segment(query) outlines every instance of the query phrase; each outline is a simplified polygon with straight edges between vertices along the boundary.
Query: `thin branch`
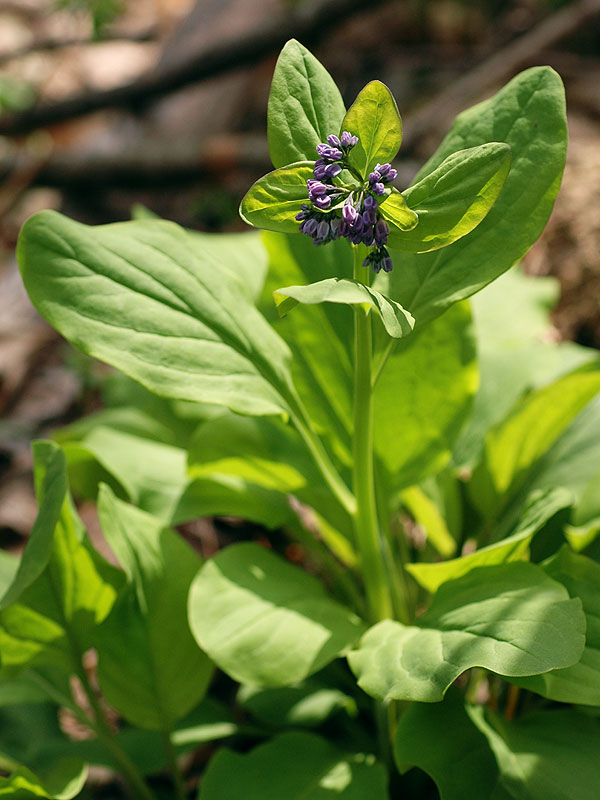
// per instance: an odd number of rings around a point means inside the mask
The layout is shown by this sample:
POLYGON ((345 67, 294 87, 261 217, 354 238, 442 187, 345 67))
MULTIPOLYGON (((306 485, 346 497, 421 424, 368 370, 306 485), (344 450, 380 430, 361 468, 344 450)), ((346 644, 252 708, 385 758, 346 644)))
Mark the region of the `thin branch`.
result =
POLYGON ((279 12, 249 32, 218 43, 198 53, 191 53, 175 64, 151 70, 131 83, 110 89, 80 94, 55 103, 39 105, 25 111, 0 117, 0 135, 16 136, 53 124, 110 107, 132 106, 158 98, 190 84, 256 63, 264 57, 279 50, 287 40, 294 37, 312 43, 327 35, 333 25, 360 12, 368 12, 390 0, 372 0, 368 5, 362 0, 318 0, 279 12))
POLYGON ((555 13, 472 69, 463 77, 457 80, 415 113, 407 117, 405 124, 405 135, 403 143, 403 155, 411 151, 422 137, 454 116, 489 87, 501 82, 523 65, 534 60, 537 54, 576 31, 600 13, 600 0, 581 0, 567 6, 555 13))

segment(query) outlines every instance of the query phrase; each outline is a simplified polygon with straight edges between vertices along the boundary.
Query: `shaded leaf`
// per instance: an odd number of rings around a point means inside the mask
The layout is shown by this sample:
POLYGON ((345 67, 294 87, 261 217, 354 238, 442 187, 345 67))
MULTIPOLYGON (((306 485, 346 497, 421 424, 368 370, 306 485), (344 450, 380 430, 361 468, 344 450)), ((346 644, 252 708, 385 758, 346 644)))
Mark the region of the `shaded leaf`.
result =
POLYGON ((7 778, 0 777, 0 797, 9 797, 15 800, 26 800, 30 798, 51 798, 55 800, 69 800, 79 794, 83 787, 87 777, 87 768, 78 759, 65 759, 58 763, 41 779, 24 767, 20 767, 7 778))
POLYGON ((189 586, 201 562, 194 552, 182 539, 159 520, 119 500, 104 485, 99 494, 98 513, 105 536, 128 576, 128 590, 121 595, 112 612, 97 633, 98 679, 108 702, 130 721, 141 727, 168 730, 203 697, 212 674, 212 664, 196 644, 188 627, 186 613, 189 586), (128 640, 128 657, 123 659, 123 636, 128 640))
POLYGON ((241 797, 251 800, 331 800, 362 800, 366 797, 379 800, 387 798, 385 769, 372 757, 357 755, 347 756, 324 739, 308 733, 285 733, 245 754, 222 750, 211 760, 201 785, 198 800, 237 800, 241 797))
POLYGON ((295 683, 320 669, 349 648, 359 637, 363 629, 361 621, 348 609, 329 598, 319 580, 257 545, 247 543, 230 546, 205 563, 192 584, 189 601, 190 624, 197 641, 221 669, 240 682, 258 686, 281 686, 295 683))

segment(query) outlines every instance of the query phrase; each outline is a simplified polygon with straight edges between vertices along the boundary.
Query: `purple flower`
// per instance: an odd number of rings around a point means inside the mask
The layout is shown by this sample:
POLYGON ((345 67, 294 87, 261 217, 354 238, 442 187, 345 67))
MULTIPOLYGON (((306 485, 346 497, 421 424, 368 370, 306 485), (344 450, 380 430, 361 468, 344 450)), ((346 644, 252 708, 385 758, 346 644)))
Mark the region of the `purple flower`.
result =
POLYGON ((359 140, 357 136, 351 135, 347 130, 341 133, 340 142, 341 146, 346 150, 349 150, 357 144, 359 140))
POLYGON ((358 216, 358 212, 354 206, 351 201, 347 201, 344 205, 342 212, 342 217, 343 221, 349 225, 353 225, 356 220, 358 216))
POLYGON ((388 242, 387 241, 389 234, 389 225, 383 218, 379 218, 375 224, 374 229, 374 237, 377 244, 380 248, 381 247, 388 242))
POLYGON ((343 154, 342 150, 336 147, 331 147, 329 144, 321 143, 316 146, 317 153, 321 158, 332 162, 340 160, 343 158, 343 154))
POLYGON ((327 136, 327 143, 332 147, 336 148, 340 148, 341 143, 339 138, 335 134, 331 134, 327 136))

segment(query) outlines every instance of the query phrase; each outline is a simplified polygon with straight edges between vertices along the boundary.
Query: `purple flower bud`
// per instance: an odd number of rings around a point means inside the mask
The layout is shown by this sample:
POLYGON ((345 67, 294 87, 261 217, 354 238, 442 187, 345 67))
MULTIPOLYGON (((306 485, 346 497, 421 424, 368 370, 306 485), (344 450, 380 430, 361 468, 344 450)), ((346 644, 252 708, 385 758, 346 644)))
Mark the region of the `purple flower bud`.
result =
POLYGON ((318 225, 315 237, 316 238, 324 242, 329 236, 330 229, 329 224, 326 220, 322 220, 318 225))
POLYGON ((313 236, 317 229, 318 225, 317 221, 313 216, 302 223, 300 227, 300 231, 310 236, 313 236))
POLYGON ((372 266, 373 270, 376 274, 380 272, 381 268, 381 263, 377 260, 376 259, 372 262, 372 266))
POLYGON ((372 246, 374 244, 374 240, 373 231, 372 227, 370 227, 364 231, 362 235, 362 243, 368 246, 372 246))
POLYGON ((393 265, 391 257, 388 255, 382 259, 381 264, 384 270, 384 271, 388 273, 392 271, 393 265))
POLYGON ((327 177, 326 167, 323 163, 317 164, 316 162, 313 172, 315 179, 321 181, 327 177))
POLYGON ((370 210, 368 209, 376 210, 378 206, 378 202, 376 198, 371 194, 367 193, 364 199, 364 205, 365 209, 370 210))
POLYGON ((347 237, 352 244, 360 244, 362 241, 362 233, 359 231, 351 230, 351 231, 347 237))
POLYGON ((332 147, 339 148, 341 143, 339 138, 335 134, 331 134, 327 136, 327 140, 328 144, 332 147))
POLYGON ((304 211, 299 211, 295 216, 295 220, 300 221, 304 220, 307 218, 308 212, 304 211))
POLYGON ((375 171, 379 172, 382 177, 386 176, 391 167, 390 163, 386 163, 382 164, 376 164, 374 170, 375 168, 375 171))
POLYGON ((342 210, 342 218, 348 225, 352 225, 355 221, 358 215, 357 209, 353 206, 351 202, 346 202, 342 210))
POLYGON ((339 226, 338 230, 339 236, 346 237, 349 235, 350 229, 348 223, 343 219, 339 222, 339 226))
POLYGON ((334 240, 340 238, 340 228, 341 222, 338 217, 334 217, 329 221, 330 233, 330 237, 334 240))
POLYGON ((352 148, 357 144, 359 140, 357 136, 352 135, 347 131, 343 131, 340 138, 340 143, 343 148, 348 149, 352 148))
POLYGON ((318 180, 309 179, 307 182, 307 186, 309 194, 309 197, 312 201, 313 197, 327 194, 328 188, 325 184, 322 183, 318 180))
POLYGON ((371 189, 375 194, 379 195, 383 195, 385 191, 385 187, 383 183, 382 182, 378 182, 373 185, 371 189))
POLYGON ((379 171, 375 170, 369 174, 369 183, 372 185, 376 184, 381 181, 382 176, 381 175, 379 171))
POLYGON ((387 177, 387 182, 391 182, 397 179, 398 173, 396 169, 392 168, 391 167, 387 174, 386 179, 387 177))
POLYGON ((370 254, 369 253, 362 263, 362 266, 367 268, 371 266, 372 260, 372 255, 370 254))
POLYGON ((333 163, 324 167, 324 176, 331 180, 336 177, 340 174, 342 170, 342 166, 337 163, 333 163))
POLYGON ((375 240, 378 246, 381 247, 387 242, 389 234, 389 225, 383 218, 379 218, 375 224, 374 233, 375 240))
POLYGON ((316 147, 317 152, 320 157, 328 161, 337 161, 343 159, 343 153, 340 149, 336 148, 324 143, 319 143, 316 147))
POLYGON ((358 233, 362 233, 365 228, 365 224, 363 216, 359 213, 357 213, 356 217, 352 226, 353 230, 358 233))
POLYGON ((320 209, 324 210, 328 209, 331 205, 331 197, 324 195, 326 196, 319 195, 313 199, 311 198, 315 206, 320 209))
POLYGON ((376 221, 376 214, 375 210, 368 208, 363 213, 363 218, 366 224, 370 225, 374 225, 376 221))

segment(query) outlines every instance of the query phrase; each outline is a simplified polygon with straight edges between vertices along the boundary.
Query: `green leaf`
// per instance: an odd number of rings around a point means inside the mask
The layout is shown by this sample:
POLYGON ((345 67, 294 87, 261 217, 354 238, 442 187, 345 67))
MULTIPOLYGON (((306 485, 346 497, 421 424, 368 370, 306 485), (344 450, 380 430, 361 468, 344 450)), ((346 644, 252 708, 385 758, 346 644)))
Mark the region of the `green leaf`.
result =
POLYGON ((373 309, 377 312, 388 334, 394 338, 401 338, 411 333, 415 319, 398 304, 361 283, 357 281, 340 278, 330 278, 304 286, 288 286, 274 291, 275 302, 280 316, 284 316, 298 303, 311 305, 327 302, 361 307, 366 311, 373 309))
POLYGON ((242 200, 240 207, 240 215, 247 224, 268 230, 285 233, 299 233, 299 223, 295 218, 297 213, 301 211, 302 204, 308 202, 307 180, 314 177, 312 163, 301 162, 277 169, 265 175, 253 184, 242 200))
POLYGON ((99 632, 97 645, 98 657, 98 679, 107 701, 132 723, 144 728, 170 730, 175 722, 194 707, 204 695, 212 674, 212 665, 206 656, 197 646, 188 627, 186 613, 188 588, 201 562, 192 549, 174 532, 157 519, 117 499, 104 485, 99 494, 98 511, 102 528, 108 542, 127 574, 128 590, 123 593, 99 632), (123 637, 128 641, 127 659, 123 658, 123 637))
POLYGON ((477 338, 480 384, 472 415, 454 450, 453 459, 457 465, 473 468, 484 445, 485 436, 490 427, 505 417, 526 391, 543 386, 595 357, 595 351, 569 342, 557 342, 554 336, 549 312, 557 304, 560 287, 557 280, 550 277, 528 276, 519 266, 509 270, 474 296, 471 303, 477 338), (510 326, 506 324, 506 310, 509 306, 511 310, 510 326))
MULTIPOLYGON (((456 551, 457 543, 451 534, 441 513, 434 501, 417 485, 404 490, 401 495, 401 502, 425 533, 428 543, 432 544, 440 555, 448 557, 456 551)), ((423 565, 406 564, 407 569, 415 566, 419 567, 423 565)), ((444 565, 449 562, 440 562, 444 565)), ((418 581, 418 575, 414 575, 418 581)))
POLYGON ((64 758, 58 763, 41 779, 24 767, 20 767, 7 778, 0 777, 0 797, 6 797, 15 800, 28 800, 28 798, 51 798, 55 800, 69 800, 79 794, 83 788, 87 777, 87 768, 80 760, 64 758))
POLYGON ((498 772, 495 760, 485 737, 475 726, 466 712, 459 691, 449 690, 443 702, 434 704, 414 703, 404 711, 398 722, 394 742, 394 760, 401 774, 416 766, 426 772, 436 783, 442 800, 464 800, 468 798, 488 800, 495 785, 498 772))
POLYGON ((401 236, 402 232, 413 230, 418 224, 418 217, 416 213, 409 208, 403 195, 396 191, 392 191, 388 197, 380 205, 381 215, 386 219, 389 224, 391 241, 401 236))
POLYGON ((561 509, 572 504, 572 494, 568 490, 557 488, 534 494, 515 531, 511 536, 491 545, 479 549, 467 555, 450 560, 433 563, 406 563, 406 569, 427 591, 434 593, 444 582, 458 578, 477 567, 494 565, 519 560, 526 560, 529 555, 529 545, 536 532, 556 513, 561 509))
POLYGON ((528 480, 537 463, 580 411, 600 390, 600 371, 597 363, 591 363, 528 395, 505 420, 490 430, 486 438, 484 455, 473 475, 469 488, 473 502, 487 521, 495 518, 528 480))
POLYGON ((302 312, 279 319, 273 303, 272 292, 282 286, 306 284, 328 278, 352 278, 353 261, 350 245, 346 240, 335 241, 324 247, 315 247, 307 236, 288 236, 264 232, 263 237, 269 257, 269 270, 262 300, 263 313, 269 318, 278 334, 284 339, 293 352, 292 367, 294 382, 313 423, 337 460, 351 469, 351 424, 352 416, 353 368, 350 350, 352 338, 348 322, 348 310, 342 306, 330 303, 303 307, 302 312))
POLYGON ((206 563, 192 583, 189 601, 190 624, 197 641, 221 669, 239 682, 266 687, 293 684, 312 674, 343 653, 357 640, 363 629, 361 621, 348 609, 329 598, 318 580, 257 545, 246 543, 229 546, 206 563))
POLYGON ((20 232, 18 257, 25 285, 37 310, 79 349, 122 370, 158 394, 172 398, 217 403, 246 414, 285 413, 288 407, 281 395, 292 392, 289 370, 289 351, 239 289, 207 255, 200 257, 189 236, 174 224, 155 220, 136 221, 91 227, 70 220, 53 211, 44 211, 31 217, 20 232))
POLYGON ((5 599, 6 606, 0 611, 0 652, 3 667, 21 668, 35 664, 48 664, 58 666, 67 671, 78 671, 82 654, 94 644, 97 627, 106 617, 113 606, 121 580, 120 573, 104 561, 91 546, 69 496, 66 480, 65 460, 58 446, 50 442, 39 442, 34 444, 34 458, 40 508, 38 519, 44 521, 33 532, 23 554, 21 566, 5 599), (52 492, 47 492, 49 475, 60 484, 62 503, 58 520, 48 511, 59 504, 59 497, 52 492), (36 578, 24 586, 21 577, 36 574, 36 578), (15 601, 8 606, 7 598, 15 601))
POLYGON ((564 90, 559 76, 549 67, 535 67, 519 74, 494 96, 459 115, 437 152, 416 177, 416 184, 435 171, 447 157, 461 150, 492 142, 504 142, 510 146, 512 155, 511 170, 498 199, 483 221, 468 235, 439 251, 414 255, 392 252, 395 268, 387 278, 380 274, 375 288, 398 301, 414 315, 418 326, 424 325, 453 303, 470 296, 504 272, 526 252, 542 231, 552 208, 564 167, 567 139, 564 90))
POLYGON ((198 800, 260 800, 327 800, 332 797, 342 800, 363 800, 367 797, 373 800, 384 800, 388 797, 385 770, 372 756, 346 755, 324 739, 309 733, 284 733, 244 755, 225 750, 220 750, 210 763, 201 784, 198 800))
POLYGON ((530 675, 570 666, 580 658, 585 642, 585 620, 579 599, 569 599, 566 589, 531 563, 514 562, 507 564, 473 569, 465 576, 443 584, 435 595, 431 608, 419 620, 419 626, 408 626, 389 620, 378 623, 363 636, 358 649, 349 653, 348 660, 361 688, 376 698, 435 702, 442 699, 448 686, 469 667, 480 666, 503 675, 530 675))
POLYGON ((488 715, 489 721, 485 718, 481 707, 474 707, 469 710, 470 716, 487 738, 496 758, 500 772, 500 784, 505 793, 492 796, 520 800, 563 800, 570 798, 581 800, 596 800, 600 792, 600 772, 597 755, 600 745, 600 725, 597 719, 568 710, 548 710, 535 713, 508 723, 498 715, 488 715))
POLYGON ((519 685, 553 700, 567 703, 600 706, 600 565, 585 556, 573 554, 566 545, 557 554, 542 565, 550 577, 564 585, 572 597, 580 597, 587 620, 586 639, 586 646, 580 661, 570 667, 515 681, 519 685))
POLYGON ((196 250, 200 260, 207 256, 218 265, 218 269, 229 281, 233 281, 239 289, 254 303, 260 294, 266 276, 267 264, 266 254, 258 232, 228 233, 207 233, 189 230, 190 243, 196 250))
POLYGON ((338 132, 345 110, 343 100, 335 83, 325 68, 302 44, 293 39, 287 42, 280 54, 275 68, 269 97, 268 112, 268 136, 271 159, 276 168, 298 161, 316 159, 316 144, 326 141, 327 135, 338 132))
MULTIPOLYGON (((418 222, 411 230, 402 232, 391 227, 388 243, 390 248, 412 253, 432 251, 448 245, 469 233, 484 219, 497 199, 504 185, 510 168, 511 158, 510 145, 492 142, 454 153, 446 158, 435 170, 403 192, 405 203, 417 214, 418 222)), ((390 223, 396 220, 388 215, 389 202, 397 196, 393 194, 381 206, 381 213, 390 223)))
POLYGON ((90 431, 80 442, 63 445, 66 457, 77 482, 78 477, 76 473, 84 468, 92 474, 91 486, 85 487, 92 490, 91 498, 95 499, 99 483, 111 475, 118 487, 133 504, 166 521, 170 521, 179 499, 188 483, 186 471, 186 453, 184 449, 119 431, 100 424, 90 431))
POLYGON ((350 150, 349 161, 361 174, 365 180, 376 164, 388 162, 394 158, 400 147, 402 139, 402 124, 395 101, 388 87, 379 81, 371 81, 360 92, 342 121, 341 129, 359 137, 359 142, 350 150))
POLYGON ((55 529, 59 521, 68 491, 64 455, 57 446, 47 442, 33 442, 34 460, 38 468, 37 486, 39 510, 22 557, 16 570, 11 564, 12 581, 5 586, 0 601, 0 609, 10 606, 22 593, 30 585, 36 580, 46 567, 51 553, 55 529))
POLYGON ((259 723, 274 729, 289 727, 318 727, 337 711, 345 710, 353 716, 357 713, 355 701, 339 689, 313 678, 294 686, 263 689, 249 686, 242 686, 238 692, 237 699, 245 710, 249 712, 259 723))
MULTIPOLYGON (((402 340, 388 340, 391 354, 376 384, 374 392, 374 436, 376 452, 388 473, 391 486, 396 490, 419 483, 427 475, 443 468, 450 458, 453 445, 471 410, 478 380, 475 346, 472 335, 470 313, 466 304, 456 306, 429 326, 402 340)), ((382 349, 375 359, 375 368, 383 357, 386 351, 382 349)))

